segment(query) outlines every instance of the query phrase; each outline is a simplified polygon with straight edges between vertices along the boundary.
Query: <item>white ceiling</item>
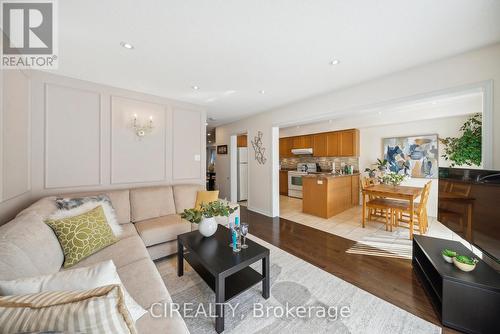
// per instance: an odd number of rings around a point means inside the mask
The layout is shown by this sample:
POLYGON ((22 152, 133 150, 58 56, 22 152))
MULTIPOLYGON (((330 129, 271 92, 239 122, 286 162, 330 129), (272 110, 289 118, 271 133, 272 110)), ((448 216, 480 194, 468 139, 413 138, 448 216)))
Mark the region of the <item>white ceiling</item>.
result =
POLYGON ((500 1, 492 0, 316 0, 312 1, 298 0, 146 0, 65 0, 58 1, 59 9, 60 63, 58 73, 68 76, 199 104, 207 108, 208 116, 217 119, 211 125, 229 122, 294 101, 350 85, 376 77, 500 41, 500 1), (134 44, 135 50, 127 50, 120 46, 121 40, 134 44), (331 59, 339 59, 341 63, 335 66, 328 65, 331 59), (193 85, 200 86, 199 90, 192 90, 193 85))

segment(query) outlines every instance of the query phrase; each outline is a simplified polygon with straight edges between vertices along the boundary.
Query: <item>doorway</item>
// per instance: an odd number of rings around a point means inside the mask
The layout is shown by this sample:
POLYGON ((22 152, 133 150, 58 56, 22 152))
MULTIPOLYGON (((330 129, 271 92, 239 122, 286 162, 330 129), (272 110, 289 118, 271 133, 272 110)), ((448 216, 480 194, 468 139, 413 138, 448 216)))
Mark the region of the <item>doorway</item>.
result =
POLYGON ((243 133, 236 136, 236 160, 237 166, 236 171, 237 185, 236 189, 237 193, 236 199, 239 205, 243 206, 247 206, 248 202, 249 177, 248 164, 248 137, 247 133, 243 133))

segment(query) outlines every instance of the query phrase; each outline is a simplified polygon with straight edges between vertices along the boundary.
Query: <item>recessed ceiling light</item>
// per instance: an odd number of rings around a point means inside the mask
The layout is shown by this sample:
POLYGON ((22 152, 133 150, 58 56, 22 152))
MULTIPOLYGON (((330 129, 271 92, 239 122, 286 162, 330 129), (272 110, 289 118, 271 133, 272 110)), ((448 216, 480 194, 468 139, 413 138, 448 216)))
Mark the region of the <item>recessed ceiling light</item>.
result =
POLYGON ((208 126, 208 122, 205 122, 205 126, 208 126))
POLYGON ((432 104, 435 105, 438 103, 435 101, 433 101, 432 104))
POLYGON ((208 143, 211 143, 211 141, 208 141, 208 143))
POLYGON ((379 110, 378 115, 382 115, 382 111, 380 111, 379 110))
POLYGON ((265 90, 260 90, 259 93, 261 94, 265 94, 265 90))
POLYGON ((122 41, 122 42, 119 44, 123 47, 130 50, 135 48, 134 47, 132 44, 131 44, 127 42, 122 41))
POLYGON ((193 85, 191 88, 195 90, 199 90, 199 86, 193 85))
POLYGON ((340 60, 336 59, 334 59, 330 61, 329 64, 333 66, 334 65, 338 65, 340 62, 340 60))
POLYGON ((207 136, 211 136, 211 133, 208 133, 207 136))
POLYGON ((327 121, 331 124, 332 122, 333 124, 333 120, 332 120, 327 121))
POLYGON ((301 128, 300 127, 300 125, 296 126, 297 129, 301 128))

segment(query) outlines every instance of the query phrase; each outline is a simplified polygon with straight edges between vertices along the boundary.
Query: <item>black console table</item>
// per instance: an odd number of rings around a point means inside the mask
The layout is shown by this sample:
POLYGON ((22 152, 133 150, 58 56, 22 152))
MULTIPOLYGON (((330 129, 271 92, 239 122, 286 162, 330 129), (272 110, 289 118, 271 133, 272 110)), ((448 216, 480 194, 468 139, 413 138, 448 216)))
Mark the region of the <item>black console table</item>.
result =
POLYGON ((481 260, 477 264, 475 269, 471 272, 464 272, 444 260, 441 254, 442 249, 446 248, 457 251, 459 254, 474 257, 473 253, 459 242, 448 240, 415 235, 413 241, 413 253, 412 260, 413 268, 422 283, 442 321, 443 325, 468 333, 498 333, 500 326, 500 274, 481 260))

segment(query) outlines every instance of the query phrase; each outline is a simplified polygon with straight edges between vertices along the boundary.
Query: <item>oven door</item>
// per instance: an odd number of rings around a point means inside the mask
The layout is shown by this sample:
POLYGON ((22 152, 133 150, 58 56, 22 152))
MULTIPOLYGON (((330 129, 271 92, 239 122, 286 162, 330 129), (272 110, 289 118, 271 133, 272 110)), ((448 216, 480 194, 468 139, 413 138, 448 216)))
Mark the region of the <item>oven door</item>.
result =
POLYGON ((293 172, 289 172, 288 177, 288 196, 292 197, 301 198, 302 198, 302 176, 306 174, 307 173, 293 172))

